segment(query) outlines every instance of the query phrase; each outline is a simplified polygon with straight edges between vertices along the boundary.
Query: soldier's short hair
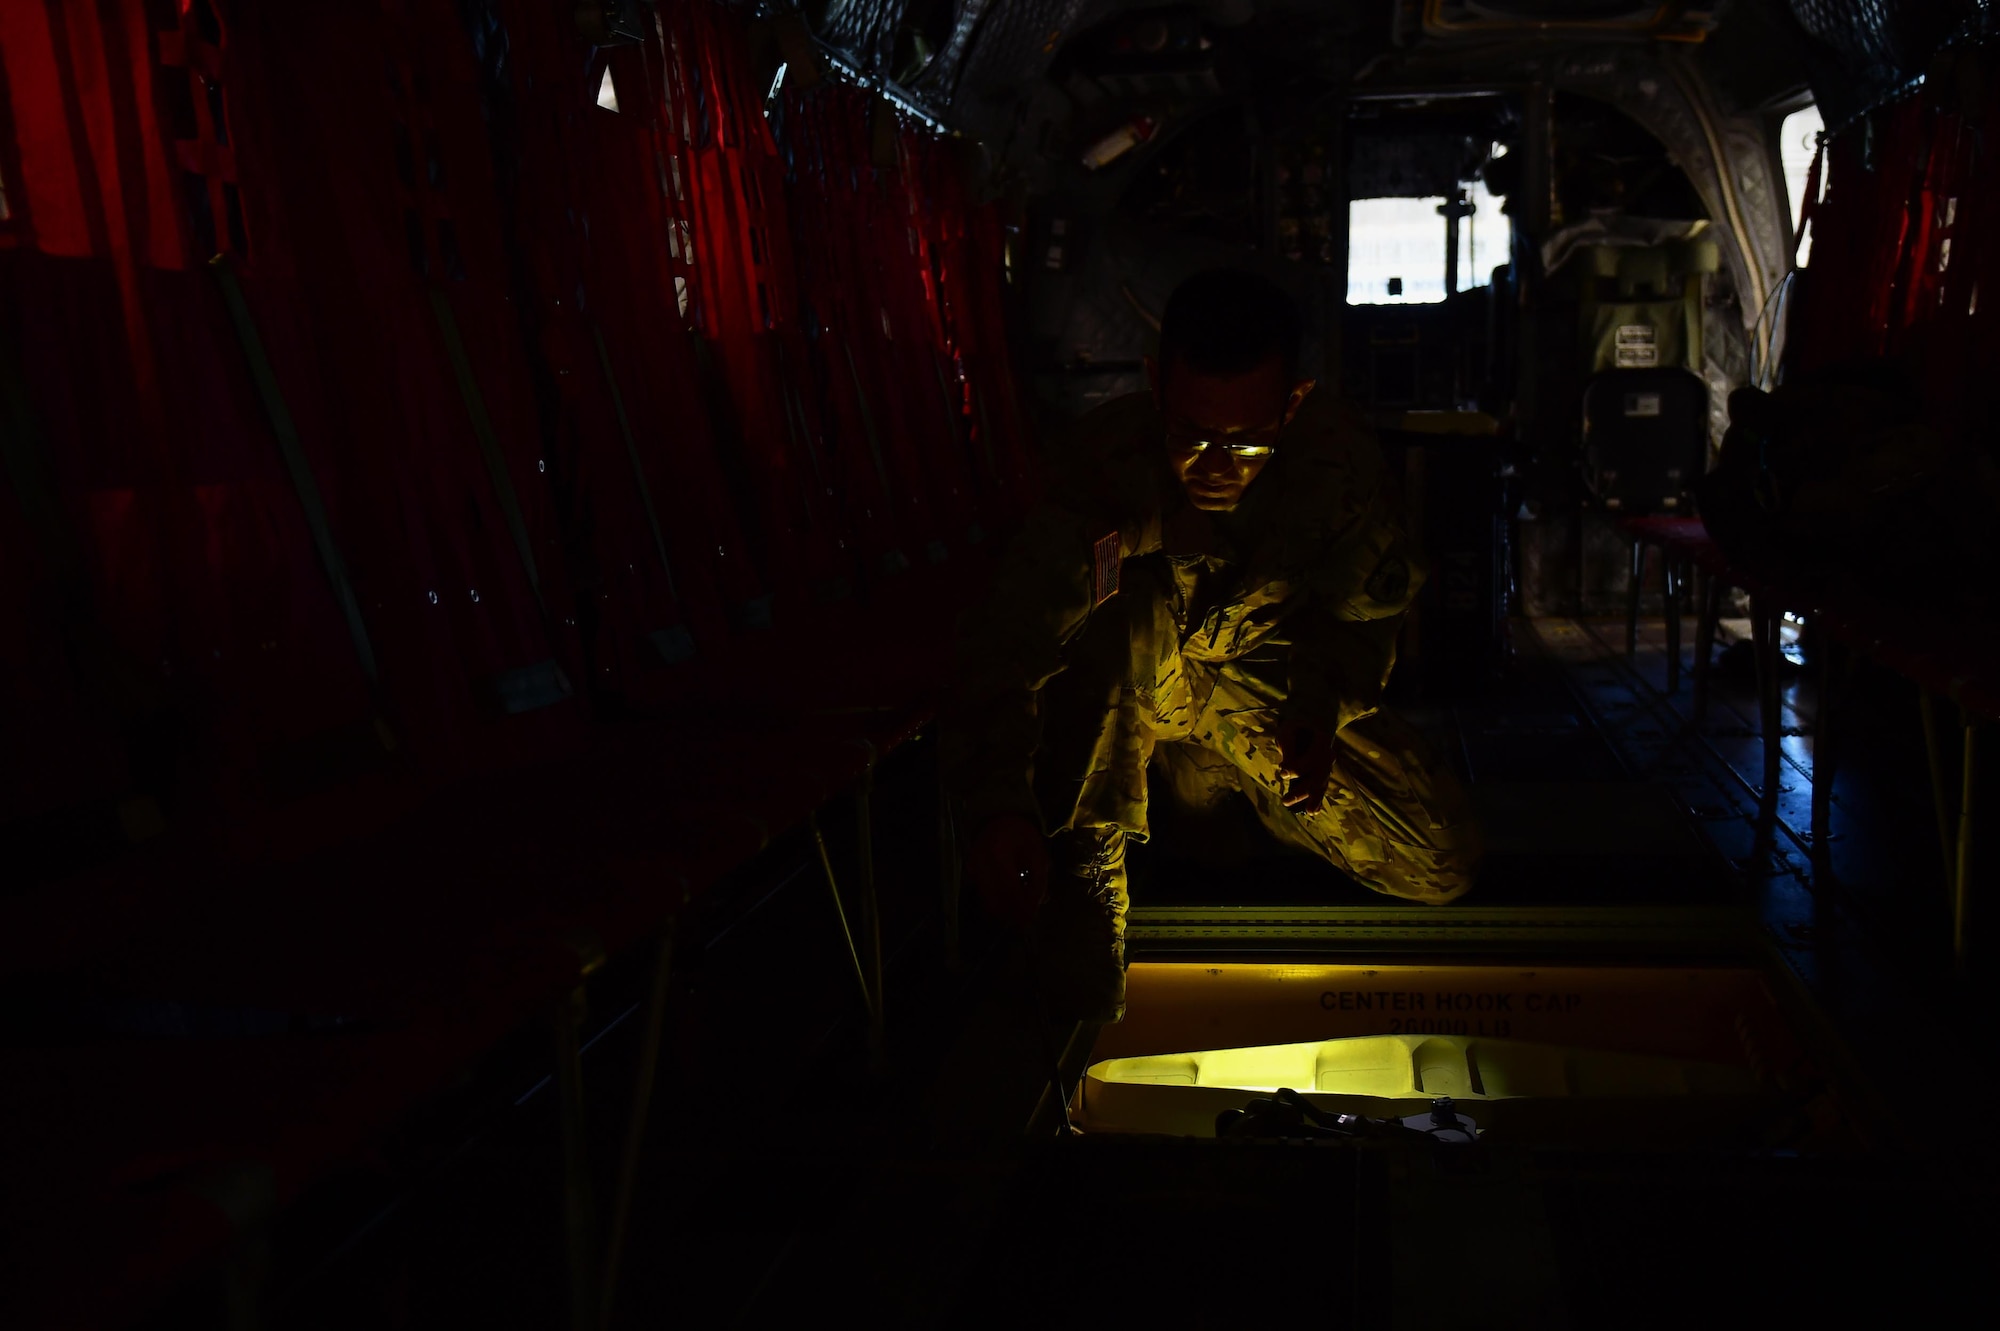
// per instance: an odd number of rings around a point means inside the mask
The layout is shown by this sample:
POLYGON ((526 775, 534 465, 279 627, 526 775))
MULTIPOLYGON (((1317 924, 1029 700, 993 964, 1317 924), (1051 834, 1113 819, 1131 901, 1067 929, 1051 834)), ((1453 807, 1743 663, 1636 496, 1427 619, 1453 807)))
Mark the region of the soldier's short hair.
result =
POLYGON ((1210 269, 1185 280, 1173 291, 1162 314, 1157 357, 1163 373, 1176 362, 1200 374, 1225 377, 1246 373, 1278 356, 1288 378, 1296 377, 1301 352, 1302 324, 1296 304, 1282 288, 1257 274, 1238 269, 1210 269))

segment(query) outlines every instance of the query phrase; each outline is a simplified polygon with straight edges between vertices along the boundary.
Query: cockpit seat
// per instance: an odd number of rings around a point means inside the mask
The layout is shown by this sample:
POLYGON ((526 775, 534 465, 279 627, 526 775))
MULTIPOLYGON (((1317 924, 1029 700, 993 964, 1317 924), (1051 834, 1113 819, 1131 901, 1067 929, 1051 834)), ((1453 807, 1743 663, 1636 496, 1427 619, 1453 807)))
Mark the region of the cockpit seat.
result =
POLYGON ((1612 513, 1683 515, 1692 509, 1692 492, 1706 470, 1709 434, 1707 385, 1696 373, 1680 368, 1608 369, 1594 376, 1585 386, 1582 411, 1583 459, 1586 485, 1597 502, 1612 513))

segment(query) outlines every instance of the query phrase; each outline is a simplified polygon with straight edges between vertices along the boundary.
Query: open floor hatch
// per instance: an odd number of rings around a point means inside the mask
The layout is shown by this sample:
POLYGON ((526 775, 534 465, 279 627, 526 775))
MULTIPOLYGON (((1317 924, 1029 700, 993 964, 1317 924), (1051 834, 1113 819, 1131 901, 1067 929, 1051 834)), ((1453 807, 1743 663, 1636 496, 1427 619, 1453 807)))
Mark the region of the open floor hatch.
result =
POLYGON ((1129 970, 1127 1020, 1100 1032, 1070 1100, 1072 1123, 1086 1132, 1213 1136, 1217 1116, 1284 1089, 1327 1112, 1395 1119, 1418 1113, 1441 1096, 1455 1101, 1489 1140, 1551 1145, 1666 1144, 1843 1151, 1861 1146, 1861 1138, 1832 1083, 1816 1035, 1803 1034, 1763 973, 1750 966, 1354 964, 1138 961, 1129 970))

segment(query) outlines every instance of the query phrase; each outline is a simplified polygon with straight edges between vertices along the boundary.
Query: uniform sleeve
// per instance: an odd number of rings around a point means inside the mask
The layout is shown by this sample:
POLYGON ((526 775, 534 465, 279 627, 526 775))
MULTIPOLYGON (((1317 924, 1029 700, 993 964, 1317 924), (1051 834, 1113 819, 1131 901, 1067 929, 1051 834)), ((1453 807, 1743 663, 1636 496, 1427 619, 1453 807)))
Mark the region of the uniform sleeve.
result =
POLYGON ((947 787, 964 802, 973 829, 1002 814, 1019 814, 1039 823, 1041 817, 1033 790, 1033 763, 1041 738, 1040 692, 1065 666, 1065 650, 1087 621, 1093 606, 1093 542, 1105 533, 1092 530, 1086 518, 1060 507, 1046 504, 1032 513, 1003 558, 984 604, 965 616, 959 624, 955 682, 941 729, 941 758, 947 787))
POLYGON ((1387 502, 1378 501, 1335 559, 1308 581, 1302 604, 1287 618, 1286 634, 1291 644, 1288 708, 1291 719, 1335 731, 1377 712, 1394 663, 1400 627, 1424 580, 1424 571, 1387 502))

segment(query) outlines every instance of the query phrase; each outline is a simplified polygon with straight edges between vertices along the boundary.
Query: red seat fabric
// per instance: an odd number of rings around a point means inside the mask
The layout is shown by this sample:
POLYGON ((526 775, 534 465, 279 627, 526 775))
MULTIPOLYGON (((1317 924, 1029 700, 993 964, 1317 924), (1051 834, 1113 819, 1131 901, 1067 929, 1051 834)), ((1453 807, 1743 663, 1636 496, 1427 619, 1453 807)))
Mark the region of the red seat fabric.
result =
POLYGON ((0 1300, 6 1326, 127 1321, 229 1237, 209 1176, 243 1164, 271 1172, 279 1205, 575 985, 590 952, 630 949, 917 733, 948 682, 951 623, 1033 491, 1033 459, 1007 359, 1002 213, 965 197, 955 147, 874 120, 876 99, 854 89, 788 87, 768 122, 737 9, 703 0, 668 6, 643 47, 593 50, 563 5, 406 0, 354 6, 0 5, 1 352, 48 467, 47 525, 17 523, 30 497, 10 466, 0 509, 6 729, 35 747, 0 759, 0 815, 62 816, 168 786, 166 832, 0 898, 0 979, 39 990, 356 1019, 350 1034, 97 1044, 0 1053, 3 1171, 0 1300))
POLYGON ((1723 555, 1699 518, 1671 517, 1637 517, 1620 521, 1620 530, 1635 542, 1659 546, 1674 558, 1694 565, 1709 573, 1725 576, 1731 572, 1723 555))

